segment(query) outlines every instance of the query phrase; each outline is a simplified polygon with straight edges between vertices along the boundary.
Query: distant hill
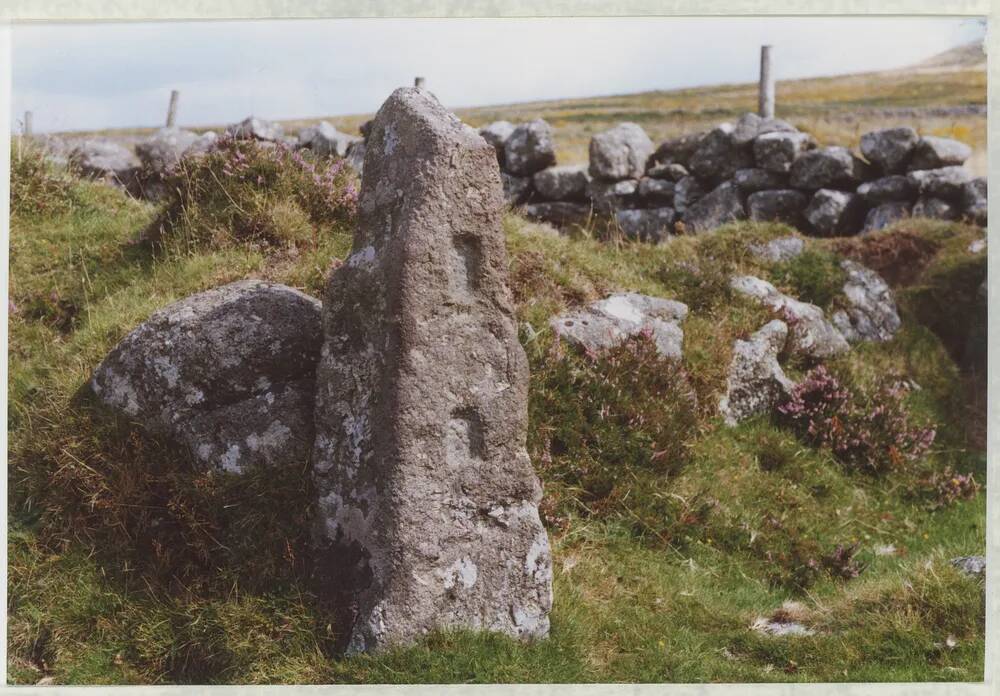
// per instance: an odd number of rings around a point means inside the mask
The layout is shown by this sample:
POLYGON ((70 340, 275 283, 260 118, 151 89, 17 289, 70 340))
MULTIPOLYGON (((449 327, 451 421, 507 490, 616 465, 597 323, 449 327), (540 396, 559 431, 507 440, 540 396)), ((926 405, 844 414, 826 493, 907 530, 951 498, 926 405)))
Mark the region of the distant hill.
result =
POLYGON ((987 58, 981 41, 976 41, 958 46, 935 55, 913 66, 922 69, 926 68, 937 69, 972 68, 980 67, 985 68, 987 58))

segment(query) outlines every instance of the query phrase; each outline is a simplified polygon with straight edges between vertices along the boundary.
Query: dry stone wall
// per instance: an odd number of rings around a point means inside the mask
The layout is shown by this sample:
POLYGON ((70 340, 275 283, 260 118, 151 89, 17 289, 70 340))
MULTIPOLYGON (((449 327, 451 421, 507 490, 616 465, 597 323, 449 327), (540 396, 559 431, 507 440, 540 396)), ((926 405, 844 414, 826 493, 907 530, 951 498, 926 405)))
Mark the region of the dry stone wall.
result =
POLYGON ((639 125, 627 122, 592 137, 588 167, 556 165, 552 149, 552 131, 542 120, 519 126, 506 122, 492 123, 479 131, 497 150, 509 204, 522 207, 527 217, 561 226, 584 222, 592 215, 610 216, 628 238, 661 243, 679 233, 705 233, 734 220, 778 221, 815 236, 847 236, 876 230, 909 216, 986 223, 986 178, 974 178, 963 166, 972 149, 955 140, 920 134, 908 127, 883 129, 862 135, 858 154, 843 146, 820 147, 812 136, 779 119, 767 119, 748 112, 734 124, 724 123, 706 132, 685 135, 654 145, 639 125), (544 133, 545 138, 511 140, 516 133, 544 133), (516 166, 511 166, 511 152, 516 153, 516 166))

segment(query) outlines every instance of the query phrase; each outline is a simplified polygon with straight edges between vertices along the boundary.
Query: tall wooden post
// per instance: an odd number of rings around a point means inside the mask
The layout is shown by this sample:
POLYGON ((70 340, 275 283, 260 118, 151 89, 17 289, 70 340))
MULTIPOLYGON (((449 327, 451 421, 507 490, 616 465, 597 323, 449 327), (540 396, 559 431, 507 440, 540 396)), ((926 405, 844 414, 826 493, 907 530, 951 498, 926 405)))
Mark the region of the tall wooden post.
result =
POLYGON ((23 130, 23 134, 29 137, 33 135, 33 115, 32 111, 25 111, 24 115, 23 130))
POLYGON ((177 108, 179 97, 179 90, 172 90, 171 92, 167 115, 166 124, 167 127, 172 127, 175 125, 177 108))
POLYGON ((775 107, 775 84, 773 74, 771 70, 771 45, 761 46, 760 67, 759 96, 758 111, 760 116, 764 118, 773 118, 775 107))
POLYGON ((420 76, 414 78, 414 87, 421 89, 425 88, 426 81, 424 77, 418 77, 420 76))

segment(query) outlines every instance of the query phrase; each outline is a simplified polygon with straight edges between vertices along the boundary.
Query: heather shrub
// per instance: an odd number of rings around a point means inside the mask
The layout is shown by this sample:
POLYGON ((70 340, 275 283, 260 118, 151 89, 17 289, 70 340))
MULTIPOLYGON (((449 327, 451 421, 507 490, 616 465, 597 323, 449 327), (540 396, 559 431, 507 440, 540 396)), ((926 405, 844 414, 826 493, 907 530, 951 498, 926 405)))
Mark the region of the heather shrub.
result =
POLYGON ((948 467, 940 471, 936 471, 921 479, 917 483, 915 493, 917 497, 925 499, 931 509, 940 509, 951 505, 959 501, 975 498, 980 488, 972 473, 960 474, 950 467, 948 467))
POLYGON ((901 381, 885 381, 871 394, 860 393, 843 384, 822 365, 810 371, 804 380, 797 385, 788 399, 778 406, 779 417, 812 445, 829 448, 836 458, 848 468, 871 474, 884 474, 902 470, 926 453, 934 441, 936 432, 933 427, 913 425, 904 402, 906 388, 901 381))
POLYGON ((51 215, 67 212, 78 202, 75 194, 73 177, 64 169, 57 166, 47 158, 43 149, 25 141, 20 147, 12 146, 10 168, 10 212, 12 216, 25 215, 51 215))
POLYGON ((640 335, 598 355, 582 354, 557 342, 535 357, 531 375, 529 448, 550 497, 546 516, 553 521, 570 512, 587 515, 624 517, 633 522, 640 533, 651 532, 662 537, 664 525, 683 517, 694 523, 708 511, 701 501, 689 501, 686 510, 673 510, 669 516, 661 506, 677 504, 659 499, 666 479, 688 459, 688 444, 696 433, 696 400, 682 367, 658 354, 651 336, 640 335))
POLYGON ((222 138, 209 153, 184 159, 164 177, 165 202, 161 212, 143 235, 145 240, 161 246, 173 241, 187 247, 242 245, 261 247, 295 246, 311 241, 354 218, 358 193, 356 177, 344 159, 320 159, 282 145, 266 146, 255 141, 222 138))

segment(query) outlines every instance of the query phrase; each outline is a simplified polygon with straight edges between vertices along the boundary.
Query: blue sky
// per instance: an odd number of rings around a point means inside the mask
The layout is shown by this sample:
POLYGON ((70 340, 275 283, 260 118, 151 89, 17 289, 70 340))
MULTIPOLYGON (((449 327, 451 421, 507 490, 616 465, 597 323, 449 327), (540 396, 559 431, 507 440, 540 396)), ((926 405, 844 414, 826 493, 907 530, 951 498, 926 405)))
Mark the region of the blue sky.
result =
POLYGON ((181 89, 180 125, 225 124, 252 114, 267 118, 300 118, 374 111, 392 90, 423 74, 440 101, 452 108, 553 98, 600 95, 757 80, 759 45, 772 43, 777 80, 907 66, 955 45, 981 38, 984 30, 975 20, 956 18, 553 18, 549 19, 373 19, 126 23, 22 24, 13 27, 13 119, 32 109, 37 131, 161 125, 171 88, 181 89))

